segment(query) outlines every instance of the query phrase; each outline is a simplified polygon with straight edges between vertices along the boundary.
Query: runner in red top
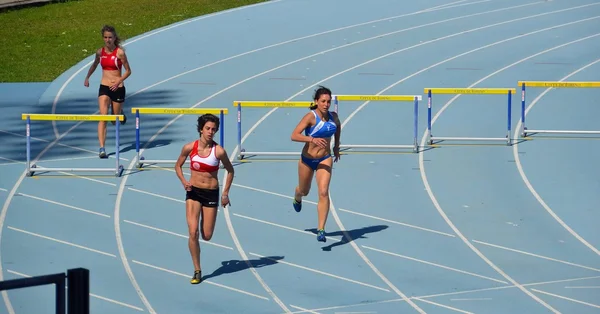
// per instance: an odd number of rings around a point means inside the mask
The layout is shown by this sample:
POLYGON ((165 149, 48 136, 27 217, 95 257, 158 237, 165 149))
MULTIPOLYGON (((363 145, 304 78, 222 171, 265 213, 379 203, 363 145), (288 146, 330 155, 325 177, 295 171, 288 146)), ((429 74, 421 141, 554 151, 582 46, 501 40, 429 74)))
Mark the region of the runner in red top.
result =
POLYGON ((228 172, 221 197, 221 206, 231 205, 228 195, 234 176, 234 169, 224 148, 212 140, 218 130, 220 122, 217 116, 210 114, 205 114, 198 118, 197 130, 200 134, 199 139, 184 145, 176 162, 175 171, 186 192, 186 216, 189 234, 188 244, 194 268, 194 274, 190 282, 195 285, 202 281, 200 258, 199 233, 204 241, 209 241, 213 235, 219 203, 219 189, 218 170, 221 162, 228 172), (189 181, 184 177, 182 167, 188 157, 190 158, 190 176, 189 181))
MULTIPOLYGON (((84 86, 89 87, 89 79, 96 69, 99 63, 102 68, 102 76, 98 95, 99 109, 100 114, 108 114, 110 106, 111 113, 124 114, 122 106, 125 100, 126 89, 123 82, 131 75, 131 69, 125 52, 121 46, 119 38, 114 27, 106 25, 101 30, 105 45, 96 51, 95 59, 86 76, 84 82, 84 86), (123 66, 126 72, 122 74, 123 66)), ((106 158, 107 156, 105 149, 106 135, 106 121, 100 121, 98 125, 98 138, 100 146, 99 153, 100 158, 106 158)), ((126 117, 122 123, 126 124, 126 117)))

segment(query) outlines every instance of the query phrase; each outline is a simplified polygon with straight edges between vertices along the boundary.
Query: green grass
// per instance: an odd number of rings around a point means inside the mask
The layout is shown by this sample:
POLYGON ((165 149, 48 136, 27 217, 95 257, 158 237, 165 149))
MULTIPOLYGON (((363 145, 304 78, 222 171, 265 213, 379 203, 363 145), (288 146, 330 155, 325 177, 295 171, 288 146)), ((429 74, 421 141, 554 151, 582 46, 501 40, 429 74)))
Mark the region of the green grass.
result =
POLYGON ((84 58, 93 54, 103 43, 100 31, 104 24, 114 25, 123 41, 151 30, 194 17, 245 5, 263 2, 266 0, 84 0, 50 4, 43 6, 11 10, 0 13, 0 74, 0 82, 49 82, 84 58))

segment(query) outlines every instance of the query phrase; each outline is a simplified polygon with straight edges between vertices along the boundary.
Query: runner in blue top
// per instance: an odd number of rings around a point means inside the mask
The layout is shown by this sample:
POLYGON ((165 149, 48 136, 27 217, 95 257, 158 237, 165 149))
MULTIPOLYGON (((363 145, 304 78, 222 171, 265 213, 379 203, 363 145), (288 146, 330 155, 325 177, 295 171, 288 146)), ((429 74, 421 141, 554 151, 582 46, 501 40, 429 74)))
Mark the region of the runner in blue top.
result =
POLYGON ((302 205, 302 197, 308 195, 314 173, 316 172, 316 180, 318 188, 318 218, 317 241, 326 242, 324 230, 330 206, 329 191, 333 162, 337 162, 340 158, 339 150, 341 129, 341 124, 337 113, 329 111, 332 95, 328 88, 319 86, 314 95, 314 104, 310 106, 311 111, 305 115, 295 128, 291 136, 292 141, 305 143, 298 166, 299 184, 296 188, 293 206, 296 212, 300 212, 302 205), (331 136, 335 139, 333 150, 334 159, 331 158, 331 136))

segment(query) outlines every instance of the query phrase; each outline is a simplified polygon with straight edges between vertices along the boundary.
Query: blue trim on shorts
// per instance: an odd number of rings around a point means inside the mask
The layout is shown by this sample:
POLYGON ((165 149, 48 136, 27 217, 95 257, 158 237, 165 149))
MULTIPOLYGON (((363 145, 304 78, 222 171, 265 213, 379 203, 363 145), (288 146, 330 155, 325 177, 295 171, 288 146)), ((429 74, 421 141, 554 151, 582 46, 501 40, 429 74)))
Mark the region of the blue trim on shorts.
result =
POLYGON ((304 163, 308 166, 313 170, 317 170, 317 168, 321 161, 325 160, 331 157, 330 153, 320 158, 316 158, 316 159, 306 157, 303 155, 301 155, 301 159, 303 163, 304 163))

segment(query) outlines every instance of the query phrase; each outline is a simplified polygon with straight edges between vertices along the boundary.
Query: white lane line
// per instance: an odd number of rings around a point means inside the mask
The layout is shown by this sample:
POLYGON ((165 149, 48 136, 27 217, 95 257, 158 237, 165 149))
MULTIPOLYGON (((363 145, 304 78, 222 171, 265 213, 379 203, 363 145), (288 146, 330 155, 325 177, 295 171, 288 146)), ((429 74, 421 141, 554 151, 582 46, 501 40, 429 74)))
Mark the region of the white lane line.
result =
MULTIPOLYGON (((516 286, 523 292, 548 309, 555 313, 559 313, 558 311, 532 293, 499 268, 473 245, 468 240, 453 223, 441 207, 430 186, 425 172, 424 155, 421 151, 419 154, 419 163, 422 179, 428 194, 434 205, 440 214, 447 223, 471 250, 473 251, 491 267, 516 286)), ((591 38, 599 36, 600 34, 589 36, 560 45, 554 47, 532 55, 502 68, 481 79, 468 87, 473 87, 492 76, 518 64, 542 54, 591 38)), ((523 37, 528 35, 546 30, 552 30, 560 27, 598 18, 599 16, 581 20, 573 22, 567 23, 521 35, 501 42, 523 37)), ((441 108, 432 119, 432 125, 450 104, 461 95, 458 95, 454 97, 441 108)), ((420 144, 424 146, 427 139, 427 129, 420 144)), ((497 44, 496 43, 486 46, 487 47, 497 44)))
POLYGON ((600 305, 593 304, 588 302, 586 302, 571 298, 559 295, 536 289, 532 289, 532 291, 534 291, 538 293, 548 295, 557 298, 569 301, 580 304, 586 305, 591 307, 600 308, 600 305))
POLYGON ((11 226, 7 226, 8 229, 19 232, 27 234, 33 236, 48 240, 67 245, 82 249, 100 254, 112 257, 116 257, 116 255, 102 251, 94 249, 81 245, 75 244, 71 242, 66 241, 47 236, 32 232, 17 228, 11 226))
MULTIPOLYGON (((239 289, 228 286, 221 284, 209 280, 205 280, 201 283, 212 285, 232 291, 236 292, 257 298, 268 301, 269 299, 265 297, 239 289)), ((154 265, 142 262, 136 260, 132 260, 133 263, 151 268, 172 274, 182 277, 189 278, 190 276, 185 274, 154 265)))
POLYGON ((257 257, 271 260, 277 263, 283 264, 301 269, 313 272, 319 274, 349 282, 356 284, 386 292, 391 292, 387 289, 383 288, 351 279, 315 269, 308 267, 288 262, 281 260, 277 260, 273 259, 254 253, 249 252, 249 254, 257 257))
POLYGON ((493 278, 462 270, 439 264, 407 256, 379 249, 364 245, 361 246, 364 248, 389 255, 398 257, 425 264, 456 272, 476 277, 496 282, 504 284, 508 284, 507 282, 493 278))
MULTIPOLYGON (((516 288, 516 286, 512 285, 496 287, 461 291, 450 292, 446 293, 442 293, 430 295, 418 296, 410 297, 413 299, 419 299, 432 298, 456 295, 501 290, 516 288)), ((368 305, 384 304, 387 303, 403 302, 402 298, 394 298, 396 299, 391 299, 366 303, 364 302, 353 304, 346 305, 325 307, 316 309, 308 310, 304 310, 293 312, 294 314, 299 313, 305 313, 308 311, 323 311, 356 307, 368 305)), ((563 282, 568 282, 575 281, 596 279, 600 278, 600 276, 595 276, 593 277, 584 277, 567 279, 532 283, 527 284, 523 284, 523 286, 538 286, 551 284, 563 282)), ((471 298, 474 299, 483 299, 481 298, 471 298)), ((454 300, 460 300, 459 298, 454 300)))
POLYGON ((503 246, 498 245, 476 240, 472 240, 473 242, 484 245, 513 252, 519 253, 525 255, 532 256, 538 258, 552 261, 568 265, 577 267, 594 271, 600 272, 600 269, 590 267, 570 262, 549 257, 520 250, 510 248, 503 246))
POLYGON ((95 215, 107 218, 110 218, 110 216, 105 214, 82 208, 62 203, 43 198, 35 196, 22 193, 17 193, 17 195, 37 200, 64 207, 95 215))
MULTIPOLYGON (((187 239, 188 239, 188 236, 163 229, 135 222, 128 220, 123 220, 124 222, 141 227, 159 232, 168 234, 182 238, 187 239)), ((234 249, 231 247, 212 242, 203 240, 201 238, 200 242, 206 244, 226 249, 230 250, 234 249)))
MULTIPOLYGON (((574 237, 599 256, 600 255, 600 251, 587 241, 564 222, 550 207, 537 192, 526 176, 518 153, 518 143, 519 131, 522 126, 522 122, 520 119, 515 128, 514 139, 513 154, 516 166, 521 177, 528 189, 547 212, 566 230, 574 237)), ((600 58, 584 66, 562 78, 560 81, 563 81, 597 63, 600 62, 600 58)), ((548 88, 532 101, 528 106, 525 112, 525 116, 533 107, 545 94, 552 89, 548 88)))

